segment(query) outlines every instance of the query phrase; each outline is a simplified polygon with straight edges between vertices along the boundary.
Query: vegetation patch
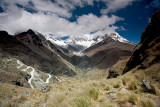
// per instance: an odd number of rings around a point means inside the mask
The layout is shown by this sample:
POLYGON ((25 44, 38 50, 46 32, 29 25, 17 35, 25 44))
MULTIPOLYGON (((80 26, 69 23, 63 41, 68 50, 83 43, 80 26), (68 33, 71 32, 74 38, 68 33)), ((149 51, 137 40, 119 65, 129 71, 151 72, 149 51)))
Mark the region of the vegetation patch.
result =
POLYGON ((129 96, 129 98, 128 102, 133 103, 131 104, 136 105, 138 101, 138 99, 136 95, 133 94, 129 96))
POLYGON ((86 88, 86 91, 87 95, 95 100, 97 100, 99 95, 99 90, 96 88, 92 86, 88 88, 86 88))
POLYGON ((75 99, 75 106, 78 107, 89 107, 90 103, 90 99, 89 98, 85 96, 81 96, 81 97, 75 99))

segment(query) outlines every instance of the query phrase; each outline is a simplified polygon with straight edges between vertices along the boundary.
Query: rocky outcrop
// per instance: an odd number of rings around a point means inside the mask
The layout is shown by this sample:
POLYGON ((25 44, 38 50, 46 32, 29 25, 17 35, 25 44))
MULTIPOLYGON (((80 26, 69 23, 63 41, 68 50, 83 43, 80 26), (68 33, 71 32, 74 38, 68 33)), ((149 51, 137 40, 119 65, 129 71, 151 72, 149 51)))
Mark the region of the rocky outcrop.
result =
POLYGON ((108 70, 108 77, 106 78, 115 78, 121 75, 125 67, 127 62, 128 62, 129 58, 130 57, 123 57, 123 58, 119 60, 121 61, 119 61, 108 70))
POLYGON ((160 62, 160 10, 159 10, 152 16, 151 21, 151 23, 149 25, 143 32, 141 37, 141 41, 140 44, 138 44, 134 50, 134 52, 131 57, 126 66, 123 72, 123 74, 136 67, 137 66, 139 66, 139 68, 144 69, 145 69, 154 64, 160 62))
POLYGON ((111 78, 115 78, 121 75, 120 74, 120 73, 115 70, 111 68, 110 70, 109 68, 109 73, 107 78, 110 79, 111 78))
POLYGON ((155 94, 155 89, 154 88, 150 82, 150 81, 143 80, 142 82, 142 86, 141 86, 144 92, 152 93, 155 94))

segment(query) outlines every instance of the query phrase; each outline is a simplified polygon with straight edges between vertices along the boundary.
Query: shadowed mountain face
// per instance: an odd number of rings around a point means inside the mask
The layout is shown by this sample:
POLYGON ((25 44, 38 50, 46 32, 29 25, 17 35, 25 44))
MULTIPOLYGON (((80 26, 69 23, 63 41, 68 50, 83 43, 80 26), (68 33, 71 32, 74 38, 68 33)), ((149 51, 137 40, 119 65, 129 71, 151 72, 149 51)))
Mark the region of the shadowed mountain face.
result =
POLYGON ((86 55, 90 58, 91 62, 90 60, 90 66, 95 67, 102 68, 106 68, 110 67, 116 63, 121 59, 127 57, 125 56, 130 56, 132 54, 133 48, 136 46, 132 43, 126 43, 120 42, 115 40, 110 37, 106 37, 104 40, 92 46, 84 51, 86 55))
POLYGON ((64 72, 65 70, 67 76, 68 75, 75 75, 72 64, 71 64, 64 59, 59 55, 57 51, 58 51, 54 46, 41 35, 37 35, 31 30, 26 31, 28 32, 24 32, 19 34, 15 36, 8 35, 7 32, 3 31, 0 32, 0 48, 1 54, 0 52, 1 57, 10 57, 15 58, 21 61, 27 65, 35 67, 40 70, 44 72, 50 73, 52 70, 52 74, 60 74, 64 72))
POLYGON ((143 31, 140 44, 137 46, 136 46, 135 50, 126 66, 123 72, 124 73, 128 72, 130 70, 139 65, 141 69, 142 68, 145 68, 143 69, 147 68, 152 65, 156 63, 159 63, 160 61, 160 10, 158 10, 152 17, 151 22, 147 28, 143 31))
POLYGON ((30 76, 26 73, 22 72, 18 72, 18 69, 15 68, 14 65, 10 65, 10 63, 7 63, 8 58, 12 56, 18 57, 18 53, 22 53, 26 50, 27 53, 28 51, 28 49, 24 46, 18 41, 17 41, 15 37, 8 35, 8 33, 4 31, 0 31, 0 83, 7 83, 20 86, 29 87, 30 87, 27 81, 27 78, 30 76), (3 62, 2 63, 2 58, 5 61, 3 62))

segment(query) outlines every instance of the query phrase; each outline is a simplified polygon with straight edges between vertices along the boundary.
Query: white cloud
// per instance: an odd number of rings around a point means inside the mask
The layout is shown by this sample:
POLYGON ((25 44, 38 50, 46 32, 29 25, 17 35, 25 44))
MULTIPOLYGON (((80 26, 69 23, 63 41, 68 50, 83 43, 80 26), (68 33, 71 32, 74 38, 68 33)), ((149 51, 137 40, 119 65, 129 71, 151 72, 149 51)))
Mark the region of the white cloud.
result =
POLYGON ((58 5, 57 6, 54 2, 53 4, 50 0, 44 0, 46 1, 42 0, 35 0, 31 1, 33 2, 35 6, 33 7, 39 11, 43 11, 52 13, 56 14, 60 16, 69 17, 71 17, 71 13, 69 13, 69 11, 63 8, 58 5))
POLYGON ((62 6, 66 9, 71 10, 75 9, 76 6, 83 7, 86 5, 93 5, 94 0, 55 0, 56 3, 62 6))
POLYGON ((127 29, 126 29, 122 26, 120 26, 119 30, 123 31, 127 31, 127 29))
POLYGON ((101 13, 106 14, 109 12, 114 12, 118 10, 119 9, 125 8, 127 6, 133 4, 131 3, 138 0, 104 0, 102 1, 106 2, 107 8, 106 9, 102 9, 101 12, 101 13))
POLYGON ((71 14, 68 10, 61 7, 57 4, 53 3, 49 0, 4 0, 6 1, 2 1, 2 3, 1 2, 0 6, 2 5, 3 9, 4 7, 7 12, 8 12, 12 11, 13 12, 17 12, 18 11, 14 11, 11 9, 13 8, 17 8, 16 4, 17 6, 17 4, 21 5, 25 8, 29 8, 28 7, 34 10, 36 10, 40 12, 47 12, 51 14, 56 14, 60 16, 67 17, 71 17, 71 14), (30 1, 33 5, 33 6, 30 4, 29 3, 30 1), (7 6, 4 6, 4 4, 7 4, 7 6))
MULTIPOLYGON (((76 9, 75 8, 75 6, 79 6, 82 7, 86 5, 93 5, 93 0, 58 0, 54 3, 53 3, 49 0, 4 0, 6 1, 0 4, 4 9, 5 11, 4 13, 0 13, 0 30, 5 30, 9 32, 10 34, 14 34, 18 32, 22 32, 31 29, 38 31, 43 34, 50 34, 48 33, 58 36, 69 36, 67 35, 76 36, 81 36, 91 33, 89 32, 99 31, 92 35, 93 36, 97 36, 104 35, 108 32, 116 32, 114 31, 120 28, 118 27, 113 25, 118 21, 123 20, 125 19, 113 15, 110 17, 106 15, 103 15, 100 17, 95 16, 97 15, 91 14, 79 16, 77 19, 77 22, 71 22, 67 19, 62 17, 71 17, 72 13, 72 10, 76 9), (24 7, 29 7, 35 10, 37 10, 37 13, 33 13, 27 12, 24 8, 20 8, 16 6, 16 4, 20 4, 24 7), (29 2, 33 2, 34 5, 29 5, 29 2), (45 15, 44 12, 48 12, 45 15), (3 5, 6 4, 8 5, 3 5)), ((114 6, 118 5, 118 4, 117 0, 114 0, 114 3, 110 3, 109 0, 103 0, 108 4, 114 5, 114 6), (114 4, 116 1, 116 5, 114 4)), ((109 10, 114 10, 110 7, 108 7, 109 10)), ((124 7, 124 5, 119 7, 120 8, 124 7)), ((125 5, 127 5, 128 1, 125 5)), ((132 0, 127 0, 130 1, 132 0)))
MULTIPOLYGON (((68 35, 75 36, 81 36, 88 33, 99 30, 106 29, 106 31, 114 31, 118 28, 114 26, 110 27, 109 26, 114 24, 115 23, 120 20, 122 20, 123 19, 116 16, 107 17, 109 16, 103 15, 102 17, 98 17, 92 14, 82 16, 77 19, 77 23, 75 22, 70 22, 66 19, 65 18, 61 18, 58 16, 54 14, 50 14, 46 15, 42 13, 41 12, 32 14, 26 11, 23 11, 21 17, 14 19, 5 19, 4 18, 5 22, 3 25, 3 30, 7 30, 9 33, 13 34, 17 32, 21 32, 29 29, 33 29, 38 31, 44 34, 51 33, 54 35, 59 36, 64 36, 68 35)), ((1 15, 0 17, 1 19, 1 15)))
POLYGON ((76 20, 79 20, 77 21, 80 26, 82 26, 82 30, 86 33, 95 31, 105 29, 109 27, 111 25, 115 24, 117 21, 122 20, 123 20, 123 19, 113 15, 110 17, 109 17, 106 15, 104 15, 100 17, 98 17, 92 14, 88 14, 90 15, 84 15, 80 17, 76 20))

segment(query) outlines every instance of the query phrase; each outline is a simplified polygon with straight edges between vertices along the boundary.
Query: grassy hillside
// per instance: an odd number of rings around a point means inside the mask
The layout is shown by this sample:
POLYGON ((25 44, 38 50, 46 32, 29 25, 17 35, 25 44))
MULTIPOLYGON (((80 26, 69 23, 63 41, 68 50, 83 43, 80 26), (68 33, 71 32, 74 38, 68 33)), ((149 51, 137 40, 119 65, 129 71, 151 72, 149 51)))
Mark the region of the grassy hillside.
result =
MULTIPOLYGON (((33 90, 29 90, 29 94, 24 95, 24 93, 19 94, 19 96, 15 96, 14 98, 9 98, 9 100, 6 100, 2 102, 4 106, 8 106, 8 105, 12 106, 29 107, 27 106, 42 107, 44 106, 49 107, 112 107, 116 106, 121 107, 133 107, 131 106, 140 107, 158 107, 160 103, 159 94, 160 96, 160 91, 158 85, 154 84, 153 84, 155 91, 156 89, 156 93, 148 93, 144 92, 141 86, 142 82, 140 80, 144 78, 144 79, 149 80, 149 79, 145 74, 144 72, 139 72, 140 74, 135 73, 134 70, 124 75, 117 78, 111 79, 107 79, 107 71, 100 71, 101 73, 103 72, 104 73, 103 77, 102 75, 97 75, 100 73, 98 72, 93 75, 87 76, 87 74, 84 74, 79 77, 71 78, 65 81, 59 83, 49 84, 47 85, 51 86, 51 89, 47 92, 43 93, 38 91, 38 88, 33 90)), ((28 91, 24 92, 27 93, 28 91)), ((159 65, 154 65, 157 66, 159 65)))

